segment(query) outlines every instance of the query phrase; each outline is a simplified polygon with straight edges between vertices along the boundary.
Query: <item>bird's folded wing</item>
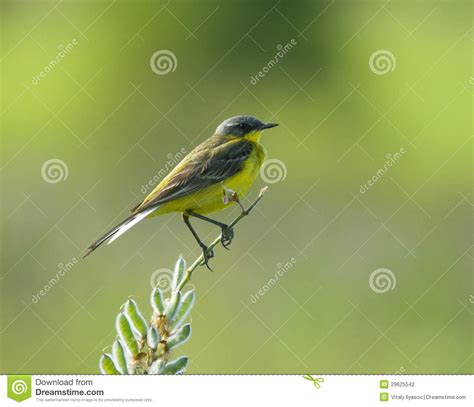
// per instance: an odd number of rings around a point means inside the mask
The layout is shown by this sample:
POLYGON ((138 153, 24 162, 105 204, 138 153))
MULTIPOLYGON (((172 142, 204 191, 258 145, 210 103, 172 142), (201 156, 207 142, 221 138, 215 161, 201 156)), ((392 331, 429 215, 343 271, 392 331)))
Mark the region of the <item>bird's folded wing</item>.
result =
POLYGON ((155 206, 160 205, 196 192, 205 188, 210 185, 221 182, 234 175, 239 172, 242 168, 246 159, 250 156, 253 148, 253 144, 245 140, 236 140, 234 139, 209 149, 199 149, 195 154, 191 153, 182 164, 179 164, 159 186, 147 196, 143 202, 136 208, 136 212, 140 212, 155 206))

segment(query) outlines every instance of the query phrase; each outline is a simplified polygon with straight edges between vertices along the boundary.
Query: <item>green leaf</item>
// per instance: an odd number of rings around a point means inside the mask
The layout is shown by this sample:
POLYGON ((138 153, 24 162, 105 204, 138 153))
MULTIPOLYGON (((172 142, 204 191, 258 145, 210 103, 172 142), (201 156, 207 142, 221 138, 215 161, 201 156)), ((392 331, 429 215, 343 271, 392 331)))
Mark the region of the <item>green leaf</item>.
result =
POLYGON ((171 375, 182 374, 187 366, 188 362, 188 357, 184 356, 182 356, 177 359, 166 364, 166 365, 162 371, 161 374, 171 375))
POLYGON ((182 296, 180 303, 173 319, 170 324, 171 329, 178 327, 185 322, 189 315, 195 300, 195 295, 193 291, 189 291, 182 296))
POLYGON ((137 341, 136 341, 131 327, 129 321, 123 312, 120 312, 116 319, 116 329, 122 341, 132 356, 136 356, 139 352, 138 345, 137 341))
POLYGON ((113 361, 111 356, 108 354, 103 354, 100 359, 99 363, 99 367, 102 374, 106 374, 111 375, 120 374, 120 373, 117 369, 113 361))
POLYGON ((147 344, 150 349, 155 350, 156 350, 160 341, 160 336, 158 332, 154 327, 150 327, 148 331, 147 338, 147 344))
POLYGON ((144 318, 140 312, 136 303, 133 299, 129 299, 125 304, 124 308, 126 314, 134 329, 140 334, 142 338, 146 336, 147 328, 147 324, 144 318))
POLYGON ((116 339, 113 344, 112 349, 112 354, 114 363, 120 374, 128 374, 127 361, 125 354, 125 351, 120 341, 120 339, 116 339))
POLYGON ((190 324, 186 324, 175 334, 172 336, 170 338, 167 342, 168 349, 171 351, 174 348, 186 342, 189 338, 191 334, 191 326, 190 324))
POLYGON ((165 309, 163 297, 161 290, 159 288, 155 288, 152 292, 150 301, 152 306, 154 310, 159 316, 164 315, 164 309, 165 309))
POLYGON ((186 263, 183 257, 181 255, 175 265, 172 284, 172 288, 174 291, 177 290, 180 284, 183 280, 185 278, 186 272, 186 263))
POLYGON ((172 320, 175 316, 179 306, 181 299, 181 293, 179 292, 175 292, 171 298, 166 308, 165 313, 167 320, 172 320))

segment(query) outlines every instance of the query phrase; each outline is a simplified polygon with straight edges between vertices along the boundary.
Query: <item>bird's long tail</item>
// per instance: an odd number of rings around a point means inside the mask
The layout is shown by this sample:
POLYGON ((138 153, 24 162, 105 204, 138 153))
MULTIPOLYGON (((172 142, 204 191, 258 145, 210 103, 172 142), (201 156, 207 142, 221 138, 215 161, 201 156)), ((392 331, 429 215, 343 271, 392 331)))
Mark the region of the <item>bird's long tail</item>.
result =
POLYGON ((89 246, 86 253, 83 257, 87 256, 95 250, 107 240, 109 245, 111 243, 131 228, 146 217, 152 212, 158 208, 154 207, 143 211, 143 212, 134 213, 119 224, 110 230, 100 238, 89 246))

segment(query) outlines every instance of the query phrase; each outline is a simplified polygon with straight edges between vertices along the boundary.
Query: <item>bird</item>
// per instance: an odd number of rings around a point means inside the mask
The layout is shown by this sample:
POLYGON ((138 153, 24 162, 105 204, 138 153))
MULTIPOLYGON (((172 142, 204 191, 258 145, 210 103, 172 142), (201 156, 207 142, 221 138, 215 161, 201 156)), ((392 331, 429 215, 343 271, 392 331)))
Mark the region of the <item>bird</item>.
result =
POLYGON ((190 221, 191 217, 206 221, 221 228, 221 244, 227 249, 234 237, 234 231, 229 225, 208 217, 207 214, 222 210, 236 202, 243 208, 239 200, 247 193, 254 182, 266 157, 266 152, 260 141, 263 131, 278 126, 278 123, 266 123, 248 115, 238 115, 225 120, 216 128, 214 134, 201 143, 182 159, 142 202, 132 208, 132 214, 107 232, 88 247, 84 257, 89 255, 105 242, 111 243, 145 218, 177 212, 181 213, 183 221, 191 232, 203 252, 203 262, 210 270, 209 261, 215 254, 200 238, 190 221))

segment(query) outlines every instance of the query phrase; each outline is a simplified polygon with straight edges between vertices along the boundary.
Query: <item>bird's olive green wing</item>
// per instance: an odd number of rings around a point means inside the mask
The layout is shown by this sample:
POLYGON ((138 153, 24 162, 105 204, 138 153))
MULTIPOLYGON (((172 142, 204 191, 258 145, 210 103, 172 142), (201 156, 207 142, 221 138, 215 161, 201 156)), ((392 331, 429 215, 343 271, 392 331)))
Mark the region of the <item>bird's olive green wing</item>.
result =
POLYGON ((205 149, 205 144, 199 146, 184 159, 182 164, 180 164, 170 173, 165 182, 161 184, 136 208, 135 212, 141 212, 148 209, 194 193, 210 185, 221 182, 238 173, 242 168, 246 159, 250 156, 253 148, 253 144, 245 140, 240 140, 230 139, 218 145, 214 142, 205 149))

